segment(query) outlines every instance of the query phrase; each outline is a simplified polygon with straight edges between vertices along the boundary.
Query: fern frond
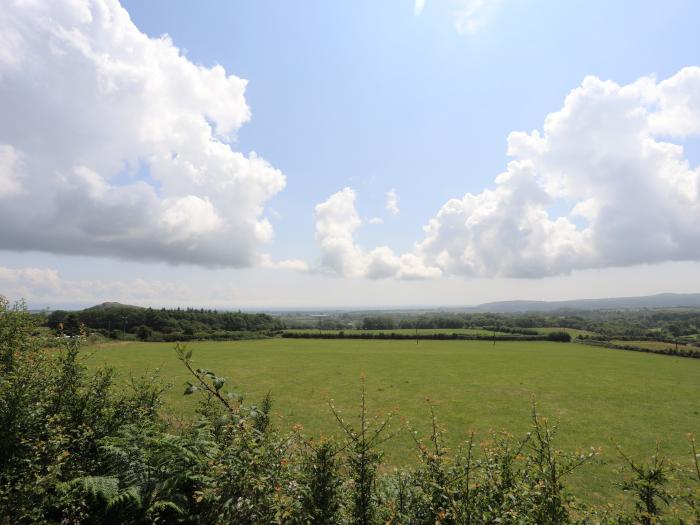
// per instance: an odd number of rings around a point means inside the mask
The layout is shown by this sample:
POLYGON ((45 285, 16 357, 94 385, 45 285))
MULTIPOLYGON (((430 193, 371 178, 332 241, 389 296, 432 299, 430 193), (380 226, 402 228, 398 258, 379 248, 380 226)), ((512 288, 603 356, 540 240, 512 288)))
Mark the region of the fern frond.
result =
POLYGON ((170 510, 174 512, 179 515, 183 515, 185 511, 179 506, 175 503, 171 501, 165 500, 158 500, 149 507, 147 511, 147 515, 157 514, 165 510, 170 510))
POLYGON ((101 498, 109 502, 119 494, 119 480, 114 477, 86 476, 85 477, 77 478, 70 482, 70 486, 81 489, 85 493, 96 498, 101 498))
POLYGON ((122 491, 113 498, 108 501, 107 508, 110 509, 120 508, 131 506, 139 508, 142 506, 142 502, 138 486, 130 486, 122 491))

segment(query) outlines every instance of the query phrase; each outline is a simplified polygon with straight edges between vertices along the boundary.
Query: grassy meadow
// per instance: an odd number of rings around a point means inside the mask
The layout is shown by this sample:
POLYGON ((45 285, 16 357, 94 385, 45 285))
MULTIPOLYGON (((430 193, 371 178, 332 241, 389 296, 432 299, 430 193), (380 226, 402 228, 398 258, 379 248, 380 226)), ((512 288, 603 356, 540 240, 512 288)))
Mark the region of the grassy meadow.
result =
MULTIPOLYGON (((426 435, 430 419, 426 399, 430 398, 453 446, 462 440, 472 428, 480 440, 487 440, 490 430, 506 429, 519 434, 528 430, 531 398, 536 399, 539 412, 560 424, 559 444, 564 448, 602 447, 601 460, 584 467, 569 480, 591 502, 598 502, 605 493, 621 494, 612 484, 620 480, 615 470, 622 465, 611 440, 621 445, 628 454, 639 459, 652 455, 657 439, 672 460, 687 463, 690 457, 686 433, 700 433, 700 360, 624 351, 573 344, 538 342, 438 341, 349 340, 275 339, 247 341, 191 343, 195 364, 229 378, 228 389, 246 394, 248 402, 260 399, 269 389, 275 398, 275 421, 283 429, 300 422, 308 435, 337 434, 337 427, 326 402, 332 398, 348 419, 357 412, 361 375, 365 374, 370 413, 385 413, 397 406, 400 417, 426 435)), ((165 394, 169 411, 186 418, 192 415, 196 400, 182 395, 187 376, 170 343, 111 343, 84 348, 88 366, 112 365, 126 378, 159 368, 161 377, 174 386, 165 394)), ((417 460, 412 439, 405 431, 387 444, 387 465, 399 465, 417 460)), ((397 418, 394 429, 402 425, 397 418)))

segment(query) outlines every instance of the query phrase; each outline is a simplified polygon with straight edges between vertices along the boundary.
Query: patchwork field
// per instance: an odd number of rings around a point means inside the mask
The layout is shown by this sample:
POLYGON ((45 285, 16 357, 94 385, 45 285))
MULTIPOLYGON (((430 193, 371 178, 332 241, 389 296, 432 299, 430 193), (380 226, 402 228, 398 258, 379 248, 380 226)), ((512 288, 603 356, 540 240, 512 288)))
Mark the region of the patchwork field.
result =
MULTIPOLYGON (((347 418, 354 414, 358 405, 361 373, 365 375, 371 413, 386 412, 397 406, 401 417, 421 432, 427 432, 428 422, 427 397, 432 400, 454 446, 473 428, 481 439, 487 439, 491 430, 507 429, 518 434, 528 430, 531 399, 536 399, 539 412, 560 423, 559 442, 562 448, 603 447, 600 460, 576 473, 570 482, 591 502, 599 501, 601 493, 621 493, 612 485, 620 479, 614 470, 622 465, 612 443, 616 442, 635 458, 649 457, 659 439, 663 450, 675 461, 687 463, 690 459, 686 433, 700 433, 700 360, 606 349, 582 345, 543 342, 431 341, 339 340, 271 339, 237 342, 199 342, 188 345, 194 352, 195 364, 229 378, 229 390, 245 393, 249 401, 257 400, 270 389, 275 399, 275 420, 281 428, 301 423, 309 435, 334 434, 338 431, 326 402, 332 398, 347 418)), ((187 418, 193 414, 195 398, 182 396, 186 372, 177 360, 171 343, 114 343, 85 348, 90 367, 106 364, 114 366, 124 378, 159 368, 161 377, 174 385, 167 393, 167 403, 171 411, 187 418)), ((414 461, 417 455, 406 431, 387 444, 387 465, 397 465, 414 461)))

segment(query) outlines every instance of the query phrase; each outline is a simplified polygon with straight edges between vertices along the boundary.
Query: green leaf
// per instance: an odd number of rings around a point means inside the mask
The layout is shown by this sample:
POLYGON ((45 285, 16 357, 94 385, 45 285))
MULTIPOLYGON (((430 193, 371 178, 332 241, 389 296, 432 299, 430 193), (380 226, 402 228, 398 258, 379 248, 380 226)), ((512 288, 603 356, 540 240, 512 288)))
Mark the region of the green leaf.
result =
POLYGON ((191 384, 185 389, 184 394, 185 395, 189 395, 199 390, 200 389, 196 386, 191 384))

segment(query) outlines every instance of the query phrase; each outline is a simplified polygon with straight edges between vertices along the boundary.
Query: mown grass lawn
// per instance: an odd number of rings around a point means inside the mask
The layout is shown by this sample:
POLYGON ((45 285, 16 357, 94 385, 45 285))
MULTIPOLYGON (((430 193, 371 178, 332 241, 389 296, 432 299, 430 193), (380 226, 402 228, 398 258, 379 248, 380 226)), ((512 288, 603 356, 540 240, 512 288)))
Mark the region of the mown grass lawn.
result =
MULTIPOLYGON (((700 360, 549 342, 433 341, 339 340, 275 339, 233 342, 201 342, 190 344, 196 365, 210 369, 230 380, 229 388, 245 393, 250 401, 259 400, 269 389, 274 394, 276 425, 286 428, 300 422, 308 435, 335 434, 338 429, 326 403, 331 397, 348 418, 357 412, 361 376, 364 372, 371 413, 384 413, 398 406, 400 416, 423 433, 427 433, 429 420, 426 398, 431 399, 454 447, 473 428, 484 441, 492 430, 506 429, 517 434, 528 431, 531 401, 534 397, 540 413, 560 423, 559 444, 564 448, 603 447, 600 460, 583 468, 570 479, 577 492, 590 502, 600 501, 603 494, 614 492, 622 500, 614 483, 620 479, 615 470, 622 465, 612 443, 618 443, 635 458, 651 456, 657 440, 662 441, 662 450, 676 462, 690 462, 687 432, 700 433, 700 360)), ((184 418, 192 415, 195 404, 193 397, 182 397, 186 372, 177 360, 171 343, 119 343, 86 348, 89 365, 110 364, 124 377, 160 367, 161 377, 175 386, 167 393, 168 409, 184 418)), ((387 444, 386 455, 388 465, 403 465, 416 460, 415 448, 409 435, 405 432, 387 444)))

